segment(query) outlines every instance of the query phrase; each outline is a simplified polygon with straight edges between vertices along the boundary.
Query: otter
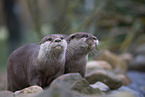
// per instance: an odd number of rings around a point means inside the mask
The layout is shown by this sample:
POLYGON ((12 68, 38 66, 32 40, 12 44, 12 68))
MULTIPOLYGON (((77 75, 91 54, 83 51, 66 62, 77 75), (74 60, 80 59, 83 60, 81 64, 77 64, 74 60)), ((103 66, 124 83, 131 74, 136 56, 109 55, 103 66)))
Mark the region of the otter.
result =
POLYGON ((86 68, 86 64, 88 60, 88 53, 94 50, 95 50, 95 49, 99 44, 99 42, 97 38, 91 34, 84 32, 79 32, 77 33, 76 33, 69 35, 66 39, 68 43, 68 46, 66 52, 66 56, 65 69, 65 73, 73 73, 77 72, 81 74, 82 77, 85 77, 86 68))
POLYGON ((64 73, 64 69, 65 61, 66 60, 65 55, 67 47, 67 43, 65 39, 65 36, 60 34, 52 34, 44 37, 40 42, 40 44, 29 44, 21 47, 12 52, 13 53, 9 56, 7 64, 7 70, 8 86, 8 90, 13 91, 19 90, 33 85, 37 85, 42 87, 43 88, 47 87, 55 78, 63 74, 64 73))

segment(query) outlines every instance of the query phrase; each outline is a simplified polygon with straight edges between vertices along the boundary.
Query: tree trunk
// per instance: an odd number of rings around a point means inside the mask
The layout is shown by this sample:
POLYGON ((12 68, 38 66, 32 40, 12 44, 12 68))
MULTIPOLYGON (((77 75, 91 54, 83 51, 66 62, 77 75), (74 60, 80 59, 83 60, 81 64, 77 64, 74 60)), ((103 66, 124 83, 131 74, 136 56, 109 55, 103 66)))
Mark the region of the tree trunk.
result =
POLYGON ((18 10, 16 7, 17 7, 16 2, 15 0, 3 0, 3 8, 5 15, 5 20, 7 28, 9 32, 9 37, 8 41, 9 49, 9 53, 11 52, 19 46, 21 38, 20 37, 20 31, 21 33, 20 28, 20 24, 18 16, 19 15, 18 10))

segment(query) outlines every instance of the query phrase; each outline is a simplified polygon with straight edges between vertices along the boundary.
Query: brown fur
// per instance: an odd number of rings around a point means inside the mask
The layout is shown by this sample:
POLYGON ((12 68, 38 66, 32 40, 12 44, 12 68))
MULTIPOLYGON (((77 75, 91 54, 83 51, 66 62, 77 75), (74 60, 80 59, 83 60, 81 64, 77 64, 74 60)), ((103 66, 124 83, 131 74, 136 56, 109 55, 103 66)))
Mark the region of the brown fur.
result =
POLYGON ((95 49, 96 43, 97 38, 91 34, 83 32, 77 32, 79 33, 75 33, 67 37, 68 45, 68 47, 66 53, 66 58, 65 69, 65 73, 78 72, 83 76, 81 77, 85 77, 86 68, 86 64, 88 60, 88 53, 93 50, 95 49))
MULTIPOLYGON (((67 46, 67 44, 64 46, 63 46, 61 50, 57 50, 53 48, 52 47, 50 52, 46 52, 46 57, 45 57, 40 60, 38 58, 39 51, 40 49, 40 45, 36 44, 28 44, 17 49, 10 55, 7 64, 7 70, 8 86, 8 90, 13 91, 19 90, 29 86, 36 85, 38 85, 42 87, 43 88, 49 85, 53 79, 64 73, 65 55, 65 46, 67 46)), ((60 37, 64 37, 62 35, 58 34, 52 34, 54 35, 49 35, 43 38, 40 43, 42 44, 43 43, 47 42, 50 37, 54 40, 51 41, 51 43, 56 43, 55 40, 55 39, 59 39, 62 41, 59 43, 64 43, 65 39, 61 39, 60 37)))

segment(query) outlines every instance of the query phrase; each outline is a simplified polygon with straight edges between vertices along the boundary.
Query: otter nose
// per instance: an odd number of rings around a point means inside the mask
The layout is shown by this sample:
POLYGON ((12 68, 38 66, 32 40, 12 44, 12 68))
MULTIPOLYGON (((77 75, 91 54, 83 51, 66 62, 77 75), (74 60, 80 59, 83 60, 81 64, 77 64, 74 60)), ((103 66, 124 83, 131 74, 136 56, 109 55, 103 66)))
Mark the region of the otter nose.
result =
POLYGON ((55 42, 61 42, 61 39, 56 39, 55 42))
POLYGON ((91 45, 95 42, 94 41, 93 39, 87 39, 86 43, 87 42, 90 46, 91 45))

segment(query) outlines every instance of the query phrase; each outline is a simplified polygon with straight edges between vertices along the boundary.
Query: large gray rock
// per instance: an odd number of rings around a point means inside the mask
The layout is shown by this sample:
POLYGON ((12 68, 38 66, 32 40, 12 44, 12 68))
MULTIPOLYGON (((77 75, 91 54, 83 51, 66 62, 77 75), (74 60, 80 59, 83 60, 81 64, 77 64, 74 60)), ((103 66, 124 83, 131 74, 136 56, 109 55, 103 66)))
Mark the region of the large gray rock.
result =
POLYGON ((0 91, 0 97, 13 97, 13 93, 9 91, 0 91))
POLYGON ((99 90, 101 89, 95 88, 95 89, 91 87, 86 79, 82 78, 80 74, 78 73, 68 73, 70 74, 66 74, 59 77, 54 80, 49 87, 44 89, 43 93, 42 90, 42 88, 38 86, 32 86, 19 91, 16 91, 14 94, 15 97, 84 97, 89 95, 90 96, 94 96, 98 97, 102 94, 105 94, 99 90))
MULTIPOLYGON (((102 71, 102 75, 104 75, 104 72, 109 72, 107 71, 114 73, 115 73, 112 68, 112 67, 108 62, 104 61, 89 61, 87 64, 86 68, 87 70, 87 74, 91 72, 97 71, 99 71, 97 70, 102 71)), ((123 85, 127 86, 128 84, 129 86, 130 81, 126 74, 125 73, 121 74, 123 73, 120 73, 116 75, 118 78, 119 79, 121 79, 123 83, 123 85)))
MULTIPOLYGON (((40 94, 34 97, 81 97, 78 93, 78 95, 72 91, 68 90, 70 89, 63 88, 66 86, 60 85, 63 87, 52 87, 48 89, 44 90, 45 91, 40 94)), ((64 83, 63 82, 63 84, 64 84, 64 83)))
POLYGON ((57 87, 63 87, 67 89, 73 90, 81 94, 98 94, 98 95, 103 93, 98 89, 94 89, 91 87, 89 85, 88 81, 86 79, 82 78, 80 74, 78 73, 69 73, 64 75, 63 75, 59 77, 52 82, 50 86, 50 88, 57 87), (62 86, 63 85, 65 86, 62 86))
POLYGON ((14 92, 14 96, 17 97, 32 97, 37 95, 43 91, 43 89, 39 86, 31 86, 29 87, 28 87, 24 89, 14 92))
POLYGON ((54 80, 48 88, 44 90, 45 91, 35 97, 91 97, 91 96, 93 97, 95 94, 95 97, 100 97, 101 94, 104 94, 98 89, 99 88, 95 89, 89 86, 89 84, 84 78, 83 79, 79 73, 68 73, 70 74, 66 74, 59 77, 54 80))
POLYGON ((124 86, 128 86, 131 82, 130 78, 126 75, 128 74, 117 74, 117 77, 122 80, 122 82, 124 86))
POLYGON ((106 61, 96 61, 95 60, 87 62, 87 65, 86 66, 87 70, 93 70, 97 68, 99 68, 109 70, 113 70, 111 65, 106 61))
POLYGON ((91 87, 87 81, 85 80, 81 80, 76 82, 72 85, 71 89, 78 92, 82 94, 92 95, 93 94, 102 94, 99 88, 95 88, 95 89, 91 87))
POLYGON ((122 79, 117 76, 114 72, 108 70, 100 69, 95 69, 97 70, 88 71, 86 75, 86 78, 89 83, 92 84, 96 83, 98 81, 102 82, 109 86, 110 89, 116 89, 122 86, 123 85, 122 80, 122 79))
POLYGON ((120 59, 128 64, 129 64, 129 62, 133 59, 133 55, 130 53, 124 53, 118 56, 120 59))
POLYGON ((114 72, 115 71, 117 73, 123 73, 127 71, 127 65, 125 61, 121 60, 118 56, 111 52, 107 50, 102 50, 104 51, 100 51, 98 55, 97 53, 97 56, 93 59, 97 60, 101 60, 102 62, 102 60, 108 62, 112 67, 114 72))

